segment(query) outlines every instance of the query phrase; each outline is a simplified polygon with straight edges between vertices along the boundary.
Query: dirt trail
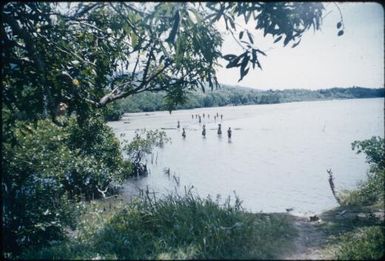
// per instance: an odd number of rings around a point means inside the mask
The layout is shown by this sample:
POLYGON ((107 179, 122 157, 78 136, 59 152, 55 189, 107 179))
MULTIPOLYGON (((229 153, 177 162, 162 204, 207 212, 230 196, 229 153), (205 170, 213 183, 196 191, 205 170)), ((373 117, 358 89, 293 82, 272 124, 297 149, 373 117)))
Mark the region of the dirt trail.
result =
POLYGON ((292 216, 294 225, 298 232, 298 236, 294 240, 294 246, 293 250, 281 257, 280 259, 291 260, 320 260, 324 259, 329 260, 334 258, 330 254, 326 254, 325 251, 321 251, 323 247, 327 244, 327 237, 326 233, 322 230, 320 226, 322 221, 318 221, 310 222, 309 218, 303 217, 292 216))
POLYGON ((361 226, 379 224, 383 224, 384 220, 384 210, 343 208, 341 207, 322 213, 317 221, 310 221, 310 217, 303 217, 288 215, 298 232, 298 236, 293 239, 293 248, 284 254, 280 259, 293 260, 331 260, 335 259, 333 247, 328 243, 332 243, 332 238, 340 234, 361 226))

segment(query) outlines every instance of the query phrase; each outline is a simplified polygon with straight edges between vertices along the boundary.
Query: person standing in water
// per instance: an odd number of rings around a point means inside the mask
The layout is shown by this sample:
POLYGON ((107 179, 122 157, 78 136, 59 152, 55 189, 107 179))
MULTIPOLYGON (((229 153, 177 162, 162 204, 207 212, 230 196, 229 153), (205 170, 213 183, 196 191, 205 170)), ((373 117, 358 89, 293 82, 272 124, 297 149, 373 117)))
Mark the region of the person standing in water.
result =
POLYGON ((221 128, 221 124, 218 124, 218 127, 217 134, 220 135, 222 134, 221 128))
POLYGON ((180 128, 180 121, 178 120, 177 124, 177 128, 180 128))
POLYGON ((231 140, 232 131, 230 126, 227 132, 229 140, 230 138, 231 140))
POLYGON ((220 118, 221 116, 221 121, 223 118, 223 114, 221 114, 220 118))
POLYGON ((186 135, 185 128, 183 128, 182 135, 183 138, 186 138, 186 135))
POLYGON ((203 125, 202 135, 205 139, 206 133, 205 125, 203 125))
POLYGON ((201 123, 201 116, 199 114, 199 123, 201 123))

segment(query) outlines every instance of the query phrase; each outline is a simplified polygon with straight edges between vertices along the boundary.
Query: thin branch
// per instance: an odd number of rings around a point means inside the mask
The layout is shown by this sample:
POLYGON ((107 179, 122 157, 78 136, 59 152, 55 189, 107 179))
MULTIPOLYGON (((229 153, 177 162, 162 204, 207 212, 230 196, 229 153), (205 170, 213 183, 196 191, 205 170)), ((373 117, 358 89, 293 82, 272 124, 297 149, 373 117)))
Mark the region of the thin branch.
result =
POLYGON ((145 82, 148 83, 150 82, 154 79, 160 74, 167 68, 168 68, 170 64, 165 65, 162 69, 161 69, 154 74, 150 77, 148 78, 149 79, 145 82))
POLYGON ((142 79, 143 82, 142 85, 146 82, 146 79, 149 68, 151 61, 151 60, 153 53, 155 45, 154 43, 154 45, 150 47, 152 48, 150 50, 148 59, 146 65, 144 69, 144 73, 142 79))
POLYGON ((138 53, 137 59, 132 73, 131 81, 132 80, 134 80, 134 77, 136 72, 137 64, 138 66, 140 55, 138 51, 138 53))
POLYGON ((246 50, 248 49, 244 47, 238 40, 234 35, 233 31, 231 29, 230 32, 232 36, 239 46, 245 50, 246 50))
MULTIPOLYGON (((101 3, 96 2, 98 3, 95 3, 86 7, 82 10, 81 10, 77 13, 76 13, 72 16, 68 17, 71 19, 74 19, 82 16, 94 8, 99 4, 101 3)), ((104 5, 103 2, 102 5, 104 5)))

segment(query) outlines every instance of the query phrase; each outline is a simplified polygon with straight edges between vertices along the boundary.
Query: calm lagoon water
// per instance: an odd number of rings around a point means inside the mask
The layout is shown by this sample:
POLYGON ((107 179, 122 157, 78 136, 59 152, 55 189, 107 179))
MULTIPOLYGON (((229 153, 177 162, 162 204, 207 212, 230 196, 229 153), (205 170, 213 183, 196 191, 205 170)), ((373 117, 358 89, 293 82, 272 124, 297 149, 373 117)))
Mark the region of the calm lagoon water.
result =
POLYGON ((317 213, 338 206, 329 188, 327 169, 332 169, 335 176, 336 190, 353 189, 361 179, 365 179, 368 168, 364 155, 357 155, 351 149, 351 142, 377 136, 384 137, 384 99, 359 99, 288 103, 284 104, 237 106, 206 108, 168 112, 137 113, 127 114, 121 121, 109 123, 119 139, 132 139, 136 129, 163 129, 173 141, 158 149, 148 157, 149 177, 128 181, 125 185, 127 195, 139 188, 148 187, 159 195, 192 186, 194 191, 203 197, 210 195, 214 198, 219 194, 224 198, 236 192, 246 209, 255 212, 284 212, 286 208, 294 208, 294 213, 299 214, 317 213), (201 124, 191 115, 206 114, 201 124), (222 123, 222 137, 217 137, 217 123, 222 123), (230 143, 227 137, 227 128, 232 127, 232 138, 230 143), (207 133, 204 139, 201 134, 202 124, 206 125, 207 133), (216 113, 223 114, 223 120, 213 121, 216 113), (183 140, 181 128, 185 128, 187 137, 183 140), (170 177, 164 173, 164 168, 170 168, 170 177), (177 177, 181 183, 178 187, 173 176, 177 177), (180 129, 176 129, 178 119, 181 125, 180 129))

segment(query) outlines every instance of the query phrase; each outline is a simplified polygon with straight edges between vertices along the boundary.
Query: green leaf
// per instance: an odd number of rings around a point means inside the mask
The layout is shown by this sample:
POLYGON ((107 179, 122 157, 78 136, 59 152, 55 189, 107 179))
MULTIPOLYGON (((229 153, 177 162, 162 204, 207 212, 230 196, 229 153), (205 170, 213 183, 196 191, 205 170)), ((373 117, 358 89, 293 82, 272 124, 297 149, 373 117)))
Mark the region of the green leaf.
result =
POLYGON ((175 41, 177 33, 179 27, 180 19, 179 11, 176 11, 175 15, 174 16, 174 21, 173 26, 168 38, 165 40, 170 43, 175 44, 175 41))
POLYGON ((255 65, 257 61, 257 54, 256 49, 253 49, 252 52, 252 63, 253 69, 255 69, 255 65))
POLYGON ((267 56, 266 53, 258 49, 256 49, 256 52, 260 53, 265 56, 267 56))
POLYGON ((289 43, 292 38, 290 36, 286 36, 285 40, 284 41, 284 46, 285 46, 289 43))
POLYGON ((226 68, 230 68, 239 66, 238 61, 239 63, 240 59, 246 55, 246 53, 243 53, 243 54, 237 57, 231 61, 229 63, 226 67, 226 68))
POLYGON ((241 78, 237 81, 240 82, 244 77, 245 76, 248 74, 249 68, 245 69, 244 67, 241 67, 241 78))
POLYGON ((247 31, 247 34, 249 39, 252 45, 254 43, 253 38, 251 33, 247 31))
POLYGON ((238 82, 242 80, 244 76, 246 76, 249 70, 249 68, 246 69, 247 65, 249 61, 250 57, 246 55, 243 60, 241 66, 240 70, 241 74, 241 77, 238 82))
POLYGON ((254 14, 254 12, 248 11, 245 19, 246 25, 249 21, 252 13, 254 14))
POLYGON ((298 46, 301 41, 301 38, 297 43, 293 44, 292 48, 296 48, 294 47, 298 46))
POLYGON ((241 31, 239 34, 239 39, 242 39, 244 34, 244 31, 241 31))
POLYGON ((279 42, 282 38, 282 35, 280 36, 276 39, 274 40, 274 44, 275 43, 279 42))
POLYGON ((235 59, 237 56, 233 54, 227 54, 229 55, 224 55, 223 57, 224 59, 229 61, 235 59))

